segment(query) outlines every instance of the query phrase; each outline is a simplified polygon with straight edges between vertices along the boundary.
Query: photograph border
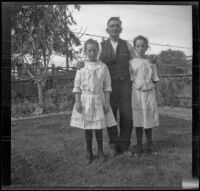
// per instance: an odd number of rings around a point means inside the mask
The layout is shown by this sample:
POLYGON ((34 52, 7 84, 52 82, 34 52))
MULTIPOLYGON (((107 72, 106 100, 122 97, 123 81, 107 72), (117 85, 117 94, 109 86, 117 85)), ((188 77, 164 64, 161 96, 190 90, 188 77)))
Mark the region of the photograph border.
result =
MULTIPOLYGON (((11 7, 14 4, 19 2, 2 2, 2 57, 1 72, 2 76, 1 87, 2 96, 1 101, 1 159, 1 177, 2 189, 5 190, 14 189, 11 184, 11 119, 11 56, 11 37, 10 33, 11 21, 11 7)), ((122 4, 142 4, 153 5, 192 5, 192 30, 193 40, 192 71, 192 176, 195 180, 199 175, 199 129, 200 123, 199 125, 200 108, 199 110, 200 98, 199 91, 200 83, 199 85, 200 80, 199 76, 200 64, 199 60, 200 58, 200 51, 199 12, 199 2, 197 1, 174 2, 166 1, 157 1, 153 2, 141 1, 143 2, 135 1, 136 2, 128 1, 113 1, 115 2, 107 1, 103 1, 103 3, 97 1, 91 2, 92 1, 83 2, 79 1, 75 2, 70 0, 67 4, 122 4)), ((38 4, 42 3, 46 4, 50 3, 54 4, 63 3, 65 2, 33 2, 38 4)), ((55 189, 55 187, 40 187, 40 189, 55 189)), ((24 187, 17 187, 16 189, 24 190, 24 187)), ((69 189, 79 189, 81 188, 77 188, 69 187, 69 189)), ((22 4, 30 2, 20 2, 22 4)), ((65 186, 64 190, 68 189, 65 186)), ((63 189, 60 186, 59 189, 63 189)), ((104 187, 100 188, 103 189, 104 187)))

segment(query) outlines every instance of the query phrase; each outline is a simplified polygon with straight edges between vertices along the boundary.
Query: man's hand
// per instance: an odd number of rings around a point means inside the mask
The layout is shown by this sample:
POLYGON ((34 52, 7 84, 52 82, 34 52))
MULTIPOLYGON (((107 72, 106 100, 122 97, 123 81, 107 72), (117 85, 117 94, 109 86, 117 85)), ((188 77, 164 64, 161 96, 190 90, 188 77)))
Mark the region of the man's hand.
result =
POLYGON ((148 58, 148 59, 151 63, 156 64, 157 62, 157 57, 153 55, 149 55, 148 58))
POLYGON ((82 111, 82 107, 81 103, 76 103, 76 108, 77 112, 81 113, 82 111))
POLYGON ((78 70, 84 67, 84 62, 80 60, 76 62, 75 67, 77 70, 78 70))
POLYGON ((104 107, 103 110, 104 108, 104 113, 107 113, 110 109, 110 104, 106 103, 105 103, 104 107))

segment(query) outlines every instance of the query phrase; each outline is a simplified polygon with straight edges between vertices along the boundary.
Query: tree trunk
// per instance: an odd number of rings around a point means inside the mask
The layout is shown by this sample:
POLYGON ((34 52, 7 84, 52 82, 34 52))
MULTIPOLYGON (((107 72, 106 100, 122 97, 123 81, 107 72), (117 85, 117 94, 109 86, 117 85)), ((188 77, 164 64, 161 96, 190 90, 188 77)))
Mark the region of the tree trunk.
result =
POLYGON ((66 70, 70 69, 69 68, 68 57, 68 47, 66 50, 66 70))
POLYGON ((39 106, 43 108, 43 95, 41 82, 37 82, 38 91, 39 105, 39 106))
POLYGON ((47 67, 48 63, 47 65, 47 60, 46 49, 47 48, 43 47, 42 52, 44 63, 44 67, 47 67))
POLYGON ((34 113, 34 114, 39 115, 43 113, 43 98, 42 87, 41 82, 37 82, 38 92, 39 104, 38 104, 34 113))

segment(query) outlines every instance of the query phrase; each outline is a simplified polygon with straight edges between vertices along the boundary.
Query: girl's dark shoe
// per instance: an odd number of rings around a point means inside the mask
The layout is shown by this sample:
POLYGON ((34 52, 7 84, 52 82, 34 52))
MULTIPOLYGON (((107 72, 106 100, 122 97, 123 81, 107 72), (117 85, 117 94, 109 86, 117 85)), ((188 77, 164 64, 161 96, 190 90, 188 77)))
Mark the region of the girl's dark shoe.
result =
POLYGON ((153 145, 152 144, 148 144, 147 149, 147 153, 153 155, 158 155, 158 154, 155 150, 154 152, 153 145))
POLYGON ((116 149, 116 145, 111 143, 110 145, 109 143, 110 151, 110 155, 111 157, 115 157, 118 153, 116 149))
POLYGON ((104 162, 106 159, 106 157, 104 153, 103 152, 99 152, 98 155, 98 159, 100 162, 104 162))
POLYGON ((137 158, 140 158, 141 156, 144 151, 142 145, 143 144, 139 144, 138 146, 137 144, 137 150, 135 154, 133 156, 137 158))
POLYGON ((133 157, 132 151, 131 153, 128 149, 127 151, 125 151, 124 150, 123 155, 129 158, 133 157))
POLYGON ((90 152, 91 153, 87 153, 86 158, 86 164, 90 164, 93 160, 93 154, 90 152))

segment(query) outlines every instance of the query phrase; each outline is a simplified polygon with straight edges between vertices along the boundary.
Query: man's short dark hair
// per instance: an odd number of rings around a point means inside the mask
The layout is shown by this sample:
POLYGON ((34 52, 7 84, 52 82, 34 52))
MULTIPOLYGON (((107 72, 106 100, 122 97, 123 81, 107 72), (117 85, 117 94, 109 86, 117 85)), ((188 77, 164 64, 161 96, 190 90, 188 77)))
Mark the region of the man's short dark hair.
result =
POLYGON ((107 22, 107 27, 109 23, 109 22, 113 20, 116 20, 120 22, 120 26, 122 23, 122 22, 119 17, 111 17, 107 22))

